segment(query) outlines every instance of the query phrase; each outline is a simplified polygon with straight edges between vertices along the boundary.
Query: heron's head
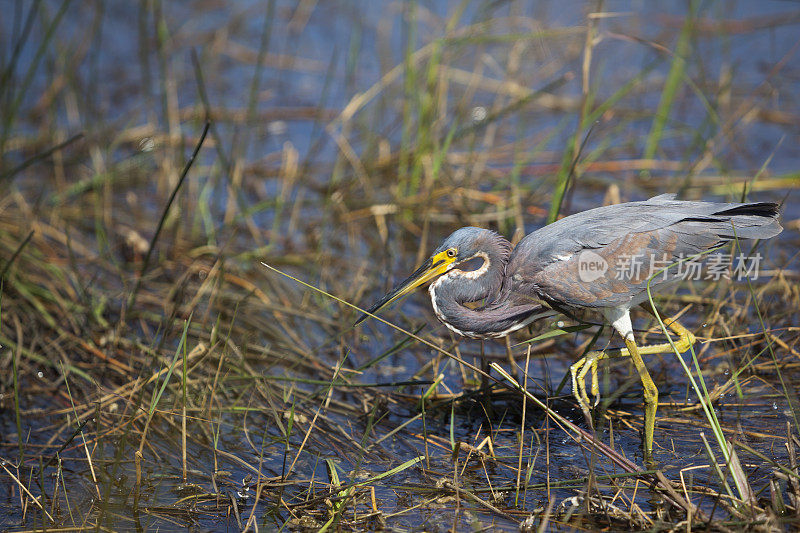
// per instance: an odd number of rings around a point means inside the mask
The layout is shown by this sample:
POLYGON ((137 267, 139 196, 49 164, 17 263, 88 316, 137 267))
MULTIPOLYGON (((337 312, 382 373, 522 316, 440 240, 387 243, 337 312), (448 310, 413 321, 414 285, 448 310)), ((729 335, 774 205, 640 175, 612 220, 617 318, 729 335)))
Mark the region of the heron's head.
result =
MULTIPOLYGON (((374 314, 412 291, 416 288, 446 273, 458 265, 479 257, 489 261, 489 253, 501 253, 504 261, 510 252, 510 246, 507 241, 493 231, 475 227, 464 227, 453 232, 417 270, 367 310, 369 314, 374 314)), ((356 321, 355 326, 365 320, 369 315, 365 313, 356 321)))

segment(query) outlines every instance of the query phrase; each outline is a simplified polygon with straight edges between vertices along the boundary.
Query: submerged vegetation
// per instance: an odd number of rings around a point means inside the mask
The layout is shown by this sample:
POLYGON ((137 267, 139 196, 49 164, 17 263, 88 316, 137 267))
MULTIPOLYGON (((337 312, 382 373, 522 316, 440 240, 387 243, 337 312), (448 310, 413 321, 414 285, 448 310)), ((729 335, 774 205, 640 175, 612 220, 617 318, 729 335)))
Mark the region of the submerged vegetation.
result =
MULTIPOLYGON (((169 530, 196 527, 214 530, 546 530, 550 529, 731 530, 796 529, 800 515, 798 388, 800 364, 798 229, 800 86, 797 34, 800 12, 792 4, 695 2, 634 12, 604 11, 602 3, 524 2, 332 2, 196 3, 16 1, 0 21, 0 406, 0 530, 169 530), (548 320, 497 343, 457 339, 437 323, 423 297, 411 297, 380 320, 353 327, 359 304, 373 301, 457 226, 490 227, 514 240, 564 213, 668 192, 688 198, 782 202, 784 233, 772 240, 723 252, 761 254, 758 277, 739 280, 727 275, 683 286, 654 303, 662 317, 678 315, 699 339, 692 354, 647 357, 648 366, 662 393, 655 434, 655 467, 645 467, 639 446, 643 415, 638 379, 625 360, 601 365, 601 399, 590 431, 563 378, 572 362, 588 349, 616 343, 607 330, 548 320)), ((662 324, 642 313, 635 323, 646 339, 661 339, 662 324)))

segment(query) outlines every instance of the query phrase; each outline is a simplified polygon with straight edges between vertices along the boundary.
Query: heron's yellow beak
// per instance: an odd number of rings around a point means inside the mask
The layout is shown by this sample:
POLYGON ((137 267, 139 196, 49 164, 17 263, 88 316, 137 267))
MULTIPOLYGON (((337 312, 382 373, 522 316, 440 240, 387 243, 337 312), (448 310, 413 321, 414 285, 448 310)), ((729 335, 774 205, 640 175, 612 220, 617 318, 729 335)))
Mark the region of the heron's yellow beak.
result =
POLYGON ((364 321, 370 314, 374 314, 395 301, 401 298, 416 288, 447 272, 455 262, 456 258, 448 257, 447 251, 442 251, 428 259, 422 266, 391 291, 384 296, 364 313, 359 318, 354 325, 357 325, 364 321))

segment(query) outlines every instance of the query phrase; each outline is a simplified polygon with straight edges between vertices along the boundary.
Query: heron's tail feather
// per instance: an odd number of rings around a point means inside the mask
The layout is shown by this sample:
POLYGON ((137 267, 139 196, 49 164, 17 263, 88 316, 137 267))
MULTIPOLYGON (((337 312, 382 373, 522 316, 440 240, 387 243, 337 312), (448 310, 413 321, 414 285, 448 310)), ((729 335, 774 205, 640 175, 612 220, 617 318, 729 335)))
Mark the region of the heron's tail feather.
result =
POLYGON ((765 239, 773 237, 781 233, 782 227, 778 219, 780 213, 778 203, 755 203, 743 204, 715 213, 715 215, 728 217, 726 232, 728 238, 751 239, 765 239))
POLYGON ((778 204, 762 202, 762 203, 730 204, 704 204, 714 209, 709 209, 704 213, 688 216, 680 221, 677 225, 680 229, 696 237, 709 236, 715 236, 720 244, 736 239, 766 239, 776 236, 783 230, 778 219, 780 213, 778 204))
POLYGON ((725 217, 724 221, 718 222, 720 237, 731 239, 766 239, 776 236, 783 230, 778 219, 780 213, 778 204, 763 202, 742 204, 714 213, 715 217, 725 217))

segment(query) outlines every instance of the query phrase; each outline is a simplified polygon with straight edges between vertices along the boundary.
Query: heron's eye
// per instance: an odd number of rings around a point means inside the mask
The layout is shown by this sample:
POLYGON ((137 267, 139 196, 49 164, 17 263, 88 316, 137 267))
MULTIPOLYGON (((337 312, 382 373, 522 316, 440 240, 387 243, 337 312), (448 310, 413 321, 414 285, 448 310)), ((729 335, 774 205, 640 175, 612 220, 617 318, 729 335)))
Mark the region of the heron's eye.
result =
POLYGON ((453 248, 446 250, 447 257, 452 258, 456 257, 457 254, 457 250, 453 248))

